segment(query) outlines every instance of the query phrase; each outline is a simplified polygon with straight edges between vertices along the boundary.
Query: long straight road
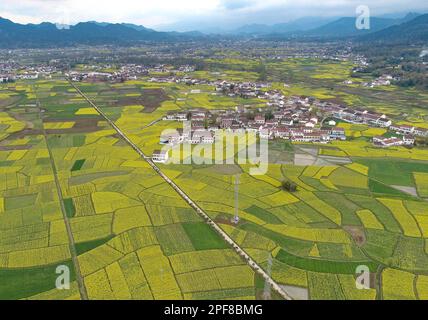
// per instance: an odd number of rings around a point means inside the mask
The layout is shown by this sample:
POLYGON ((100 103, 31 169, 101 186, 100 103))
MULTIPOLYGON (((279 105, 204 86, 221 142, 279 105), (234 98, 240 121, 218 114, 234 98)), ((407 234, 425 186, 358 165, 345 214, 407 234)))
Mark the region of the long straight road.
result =
POLYGON ((183 198, 205 221, 209 225, 245 260, 252 269, 264 278, 264 280, 272 286, 273 290, 277 292, 280 296, 286 300, 292 300, 292 298, 284 291, 282 287, 275 282, 248 254, 225 232, 182 190, 170 179, 164 174, 156 164, 152 161, 150 157, 146 156, 138 146, 134 144, 110 118, 97 106, 73 83, 69 81, 71 85, 116 131, 139 155, 152 167, 155 172, 159 175, 183 198))
POLYGON ((43 118, 41 108, 41 104, 39 100, 35 89, 32 90, 36 93, 36 102, 38 107, 39 113, 39 118, 42 124, 42 132, 48 152, 57 192, 57 195, 59 200, 68 238, 71 257, 75 271, 80 296, 82 300, 88 300, 88 296, 87 292, 81 272, 78 256, 76 251, 75 242, 70 222, 68 217, 66 211, 62 194, 61 186, 60 182, 58 178, 58 173, 54 159, 52 151, 48 143, 48 136, 45 129, 43 125, 43 118))

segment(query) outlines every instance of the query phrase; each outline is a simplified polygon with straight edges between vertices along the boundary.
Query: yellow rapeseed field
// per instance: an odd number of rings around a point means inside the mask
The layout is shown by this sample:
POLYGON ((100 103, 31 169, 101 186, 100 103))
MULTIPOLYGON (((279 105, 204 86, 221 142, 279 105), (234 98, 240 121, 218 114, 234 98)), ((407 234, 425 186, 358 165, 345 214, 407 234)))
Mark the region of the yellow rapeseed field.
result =
POLYGON ((349 237, 347 233, 340 229, 328 229, 306 228, 301 228, 292 226, 284 225, 275 225, 269 224, 264 226, 265 228, 290 237, 298 239, 316 242, 336 243, 345 244, 350 244, 351 242, 349 237))
POLYGON ((8 161, 13 161, 20 160, 26 155, 27 151, 28 150, 15 150, 11 152, 7 158, 8 161))
POLYGON ((197 271, 219 267, 224 267, 232 265, 239 265, 244 263, 240 257, 232 250, 209 250, 205 251, 201 251, 189 252, 179 254, 169 257, 172 266, 175 274, 179 274, 197 271))
POLYGON ((56 130, 67 129, 71 129, 75 124, 76 123, 72 121, 68 121, 66 122, 50 122, 44 123, 44 128, 47 130, 56 130))
POLYGON ((415 182, 417 187, 418 192, 421 197, 428 197, 428 173, 421 173, 415 172, 417 173, 414 173, 415 182))
POLYGON ((390 209, 395 218, 401 226, 403 230, 405 235, 412 237, 421 237, 421 232, 417 224, 415 219, 407 210, 404 206, 402 200, 388 199, 377 199, 383 204, 390 209))
POLYGON ((116 298, 112 290, 106 271, 102 269, 94 273, 85 277, 84 281, 88 296, 89 299, 94 300, 112 300, 116 298))
POLYGON ((356 212, 358 216, 362 222, 365 228, 383 230, 384 226, 380 223, 376 216, 369 210, 360 210, 356 212))
POLYGON ((3 214, 5 210, 4 203, 4 198, 2 197, 0 197, 0 215, 2 212, 3 214))
POLYGON ((338 279, 342 288, 342 290, 348 300, 375 300, 376 298, 376 289, 361 290, 357 289, 356 285, 356 281, 353 275, 338 275, 338 279))
POLYGON ((115 262, 105 268, 110 284, 114 296, 116 300, 128 300, 132 298, 131 294, 128 287, 125 277, 120 266, 118 262, 115 262))
POLYGON ((150 300, 154 299, 146 278, 143 272, 138 258, 136 253, 132 253, 119 260, 119 264, 125 278, 130 293, 133 299, 150 300))
POLYGON ((65 222, 62 220, 58 220, 50 222, 49 237, 49 245, 52 246, 60 245, 64 244, 68 244, 68 237, 66 229, 65 222))
POLYGON ((383 298, 386 300, 412 300, 416 299, 414 288, 414 280, 415 276, 408 272, 387 268, 382 273, 382 280, 383 298))
POLYGON ((367 176, 369 172, 369 168, 363 165, 356 163, 351 163, 353 164, 346 165, 346 167, 357 172, 367 176))
POLYGON ((92 196, 93 203, 97 214, 107 213, 116 211, 118 209, 141 205, 139 204, 141 203, 131 199, 122 194, 113 192, 94 192, 92 196))
POLYGON ((75 281, 71 283, 70 284, 70 289, 68 290, 62 290, 54 289, 29 297, 28 300, 45 301, 67 300, 80 300, 80 295, 78 286, 76 281, 75 281))
POLYGON ((418 275, 417 278, 416 287, 418 294, 419 299, 422 300, 428 300, 428 276, 420 275, 418 275))
POLYGON ((158 242, 155 234, 153 228, 145 227, 140 228, 136 228, 123 233, 109 241, 107 244, 120 252, 124 254, 128 254, 145 247, 152 246, 158 244, 158 242))
POLYGON ((324 215, 324 216, 332 221, 338 225, 342 225, 341 224, 342 217, 340 212, 331 206, 324 202, 319 199, 316 195, 311 192, 305 191, 298 191, 295 195, 307 204, 324 215))
POLYGON ((120 259, 123 255, 118 251, 111 247, 107 245, 103 245, 94 249, 79 256, 79 260, 81 272, 83 276, 86 276, 104 268, 114 262, 120 259))
POLYGON ((329 167, 324 167, 319 170, 313 177, 313 178, 318 179, 326 178, 330 176, 338 167, 336 166, 327 166, 329 167))
POLYGON ((49 154, 48 149, 39 149, 37 152, 36 159, 47 158, 49 158, 49 154))
POLYGON ((114 215, 113 231, 115 234, 119 234, 123 232, 137 227, 150 226, 151 222, 146 210, 145 206, 138 206, 136 207, 121 209, 117 210, 114 215))
POLYGON ((98 112, 93 108, 90 107, 86 108, 81 108, 77 111, 76 111, 75 115, 98 115, 98 112))
POLYGON ((292 194, 285 191, 280 191, 276 193, 259 199, 270 205, 276 207, 295 203, 301 201, 292 195, 292 194))
POLYGON ((10 252, 8 255, 8 268, 27 268, 31 267, 47 265, 59 262, 62 262, 70 259, 71 257, 68 245, 60 245, 62 246, 46 247, 42 248, 19 251, 10 252))
POLYGON ((184 293, 227 289, 250 287, 254 285, 254 272, 247 266, 231 266, 231 267, 208 269, 208 270, 199 271, 177 275, 177 280, 184 293))
POLYGON ((138 250, 137 254, 144 273, 150 286, 153 295, 156 300, 181 300, 182 298, 180 287, 179 287, 175 278, 168 259, 163 253, 160 246, 151 246, 138 250))

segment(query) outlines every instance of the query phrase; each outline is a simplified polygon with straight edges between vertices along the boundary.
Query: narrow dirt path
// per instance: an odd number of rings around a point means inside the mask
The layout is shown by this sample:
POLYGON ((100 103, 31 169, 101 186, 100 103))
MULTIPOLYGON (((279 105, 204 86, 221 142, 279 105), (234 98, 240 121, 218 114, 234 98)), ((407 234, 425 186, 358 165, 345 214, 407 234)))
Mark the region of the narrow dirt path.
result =
MULTIPOLYGON (((48 152, 56 186, 57 193, 59 200, 61 208, 69 242, 69 246, 73 264, 75 269, 76 277, 81 299, 84 300, 88 300, 87 290, 86 289, 83 278, 81 274, 80 267, 75 246, 75 242, 70 223, 69 219, 67 215, 63 200, 61 186, 58 178, 57 169, 54 160, 51 148, 49 146, 48 141, 48 137, 43 125, 43 118, 41 110, 41 104, 38 98, 36 98, 37 104, 39 111, 39 117, 42 124, 42 132, 48 152)), ((36 95, 37 97, 37 92, 33 89, 36 95)))

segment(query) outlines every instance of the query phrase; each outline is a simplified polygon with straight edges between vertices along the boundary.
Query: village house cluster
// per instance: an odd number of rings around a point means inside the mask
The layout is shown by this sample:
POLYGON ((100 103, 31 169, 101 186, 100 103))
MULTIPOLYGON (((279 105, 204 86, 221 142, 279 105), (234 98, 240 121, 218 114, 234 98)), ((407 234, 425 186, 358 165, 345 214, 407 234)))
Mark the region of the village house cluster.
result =
POLYGON ((257 98, 255 97, 263 98, 264 92, 263 94, 262 89, 265 89, 271 86, 267 83, 238 82, 240 83, 229 82, 224 80, 223 81, 219 80, 211 84, 215 86, 215 91, 228 96, 233 97, 237 96, 245 98, 257 98))
MULTIPOLYGON (((149 66, 134 64, 124 64, 116 71, 105 71, 114 68, 110 65, 98 65, 88 66, 87 70, 79 71, 72 71, 65 75, 75 82, 88 81, 98 81, 121 82, 129 80, 135 80, 142 76, 146 76, 153 74, 169 73, 174 74, 181 72, 193 72, 195 68, 193 66, 187 65, 180 66, 176 68, 162 64, 160 64, 153 66, 149 66)), ((154 77, 148 81, 155 82, 175 82, 180 77, 173 76, 154 77)))
POLYGON ((404 145, 411 146, 415 144, 415 137, 428 138, 428 129, 407 125, 398 125, 393 123, 393 121, 384 114, 377 113, 369 110, 353 109, 336 104, 323 102, 316 105, 326 114, 328 114, 332 117, 348 123, 357 124, 364 124, 372 127, 376 127, 388 129, 390 132, 403 137, 375 137, 373 140, 374 145, 382 147, 400 146, 404 145))
POLYGON ((406 125, 391 125, 388 129, 398 135, 402 135, 402 138, 396 137, 395 136, 391 137, 386 137, 378 136, 373 138, 373 142, 375 146, 383 147, 404 146, 413 146, 415 143, 415 136, 426 138, 428 137, 428 129, 406 125))
POLYGON ((17 71, 20 67, 16 62, 12 61, 7 61, 3 62, 0 62, 0 83, 6 83, 15 81, 16 77, 17 71))
POLYGON ((385 114, 380 114, 369 110, 355 109, 348 108, 337 104, 331 103, 320 103, 318 105, 323 112, 330 115, 332 117, 348 123, 357 124, 363 124, 374 127, 389 128, 392 124, 392 120, 388 118, 385 114))
POLYGON ((239 106, 232 110, 219 110, 207 111, 202 109, 185 112, 170 113, 163 118, 167 121, 189 121, 191 130, 180 130, 170 135, 162 135, 160 143, 173 145, 182 143, 201 144, 211 144, 215 142, 215 131, 224 130, 228 132, 254 132, 264 139, 284 139, 297 142, 308 142, 327 143, 333 140, 346 140, 345 129, 333 126, 323 126, 320 122, 320 118, 313 113, 309 98, 292 97, 287 99, 276 91, 270 91, 258 97, 269 100, 270 108, 264 110, 246 106, 239 106))
POLYGON ((382 75, 373 81, 364 83, 362 84, 364 87, 368 87, 372 88, 380 86, 390 86, 394 80, 395 81, 400 80, 389 75, 382 75))
POLYGON ((88 81, 96 82, 97 81, 122 82, 128 80, 136 80, 138 76, 143 76, 148 75, 148 68, 140 65, 128 64, 121 67, 118 71, 114 72, 109 72, 103 71, 112 68, 109 64, 101 67, 99 66, 93 66, 87 67, 88 71, 71 71, 65 75, 75 82, 88 81))
POLYGON ((13 62, 5 62, 0 64, 0 83, 4 83, 13 82, 20 79, 27 80, 35 80, 41 78, 51 78, 54 73, 58 72, 57 67, 52 65, 46 64, 41 64, 37 66, 22 66, 13 62))
POLYGON ((409 135, 423 137, 428 137, 428 129, 406 125, 392 125, 388 128, 392 131, 398 134, 405 135, 409 135))
POLYGON ((4 83, 13 82, 15 79, 12 75, 8 74, 0 74, 0 83, 4 83))
POLYGON ((249 106, 239 106, 234 110, 217 110, 207 111, 203 109, 172 113, 165 116, 164 120, 171 121, 188 121, 192 124, 189 132, 179 131, 178 135, 161 137, 161 143, 174 145, 183 143, 200 144, 211 144, 215 142, 215 131, 222 129, 231 132, 241 131, 254 132, 258 134, 260 138, 269 139, 285 139, 294 142, 319 143, 328 143, 335 140, 346 140, 345 129, 336 126, 336 121, 341 121, 354 124, 360 124, 387 129, 403 137, 377 137, 373 138, 373 144, 378 147, 405 146, 412 146, 415 142, 415 136, 428 137, 428 130, 420 128, 402 125, 394 125, 391 119, 386 115, 363 109, 353 109, 336 103, 323 101, 314 98, 294 96, 286 97, 278 90, 263 91, 270 86, 266 83, 235 83, 224 81, 215 81, 210 84, 215 86, 215 91, 224 95, 239 96, 249 98, 257 98, 267 101, 267 109, 255 108, 249 106))
POLYGON ((387 137, 377 136, 373 138, 373 142, 375 146, 384 147, 384 148, 398 146, 410 146, 414 145, 415 141, 415 137, 406 135, 401 138, 401 139, 397 137, 387 137))

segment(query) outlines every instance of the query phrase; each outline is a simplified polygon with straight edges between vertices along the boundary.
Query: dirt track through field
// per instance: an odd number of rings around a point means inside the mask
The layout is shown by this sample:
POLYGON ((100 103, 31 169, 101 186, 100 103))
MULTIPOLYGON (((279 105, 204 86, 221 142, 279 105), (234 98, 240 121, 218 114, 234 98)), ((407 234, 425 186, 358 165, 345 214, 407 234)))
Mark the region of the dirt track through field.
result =
MULTIPOLYGON (((60 182, 59 182, 57 169, 54 160, 51 148, 49 147, 48 140, 48 135, 46 130, 42 129, 42 133, 44 137, 50 160, 56 186, 57 193, 67 233, 69 244, 70 252, 74 267, 76 276, 76 280, 78 285, 80 296, 82 300, 88 300, 87 290, 86 289, 83 278, 81 274, 80 267, 76 250, 74 237, 72 231, 70 222, 65 209, 60 182)), ((38 98, 37 99, 37 103, 39 107, 39 110, 41 110, 40 105, 38 98)), ((43 121, 42 114, 40 111, 39 115, 41 120, 43 121)))

